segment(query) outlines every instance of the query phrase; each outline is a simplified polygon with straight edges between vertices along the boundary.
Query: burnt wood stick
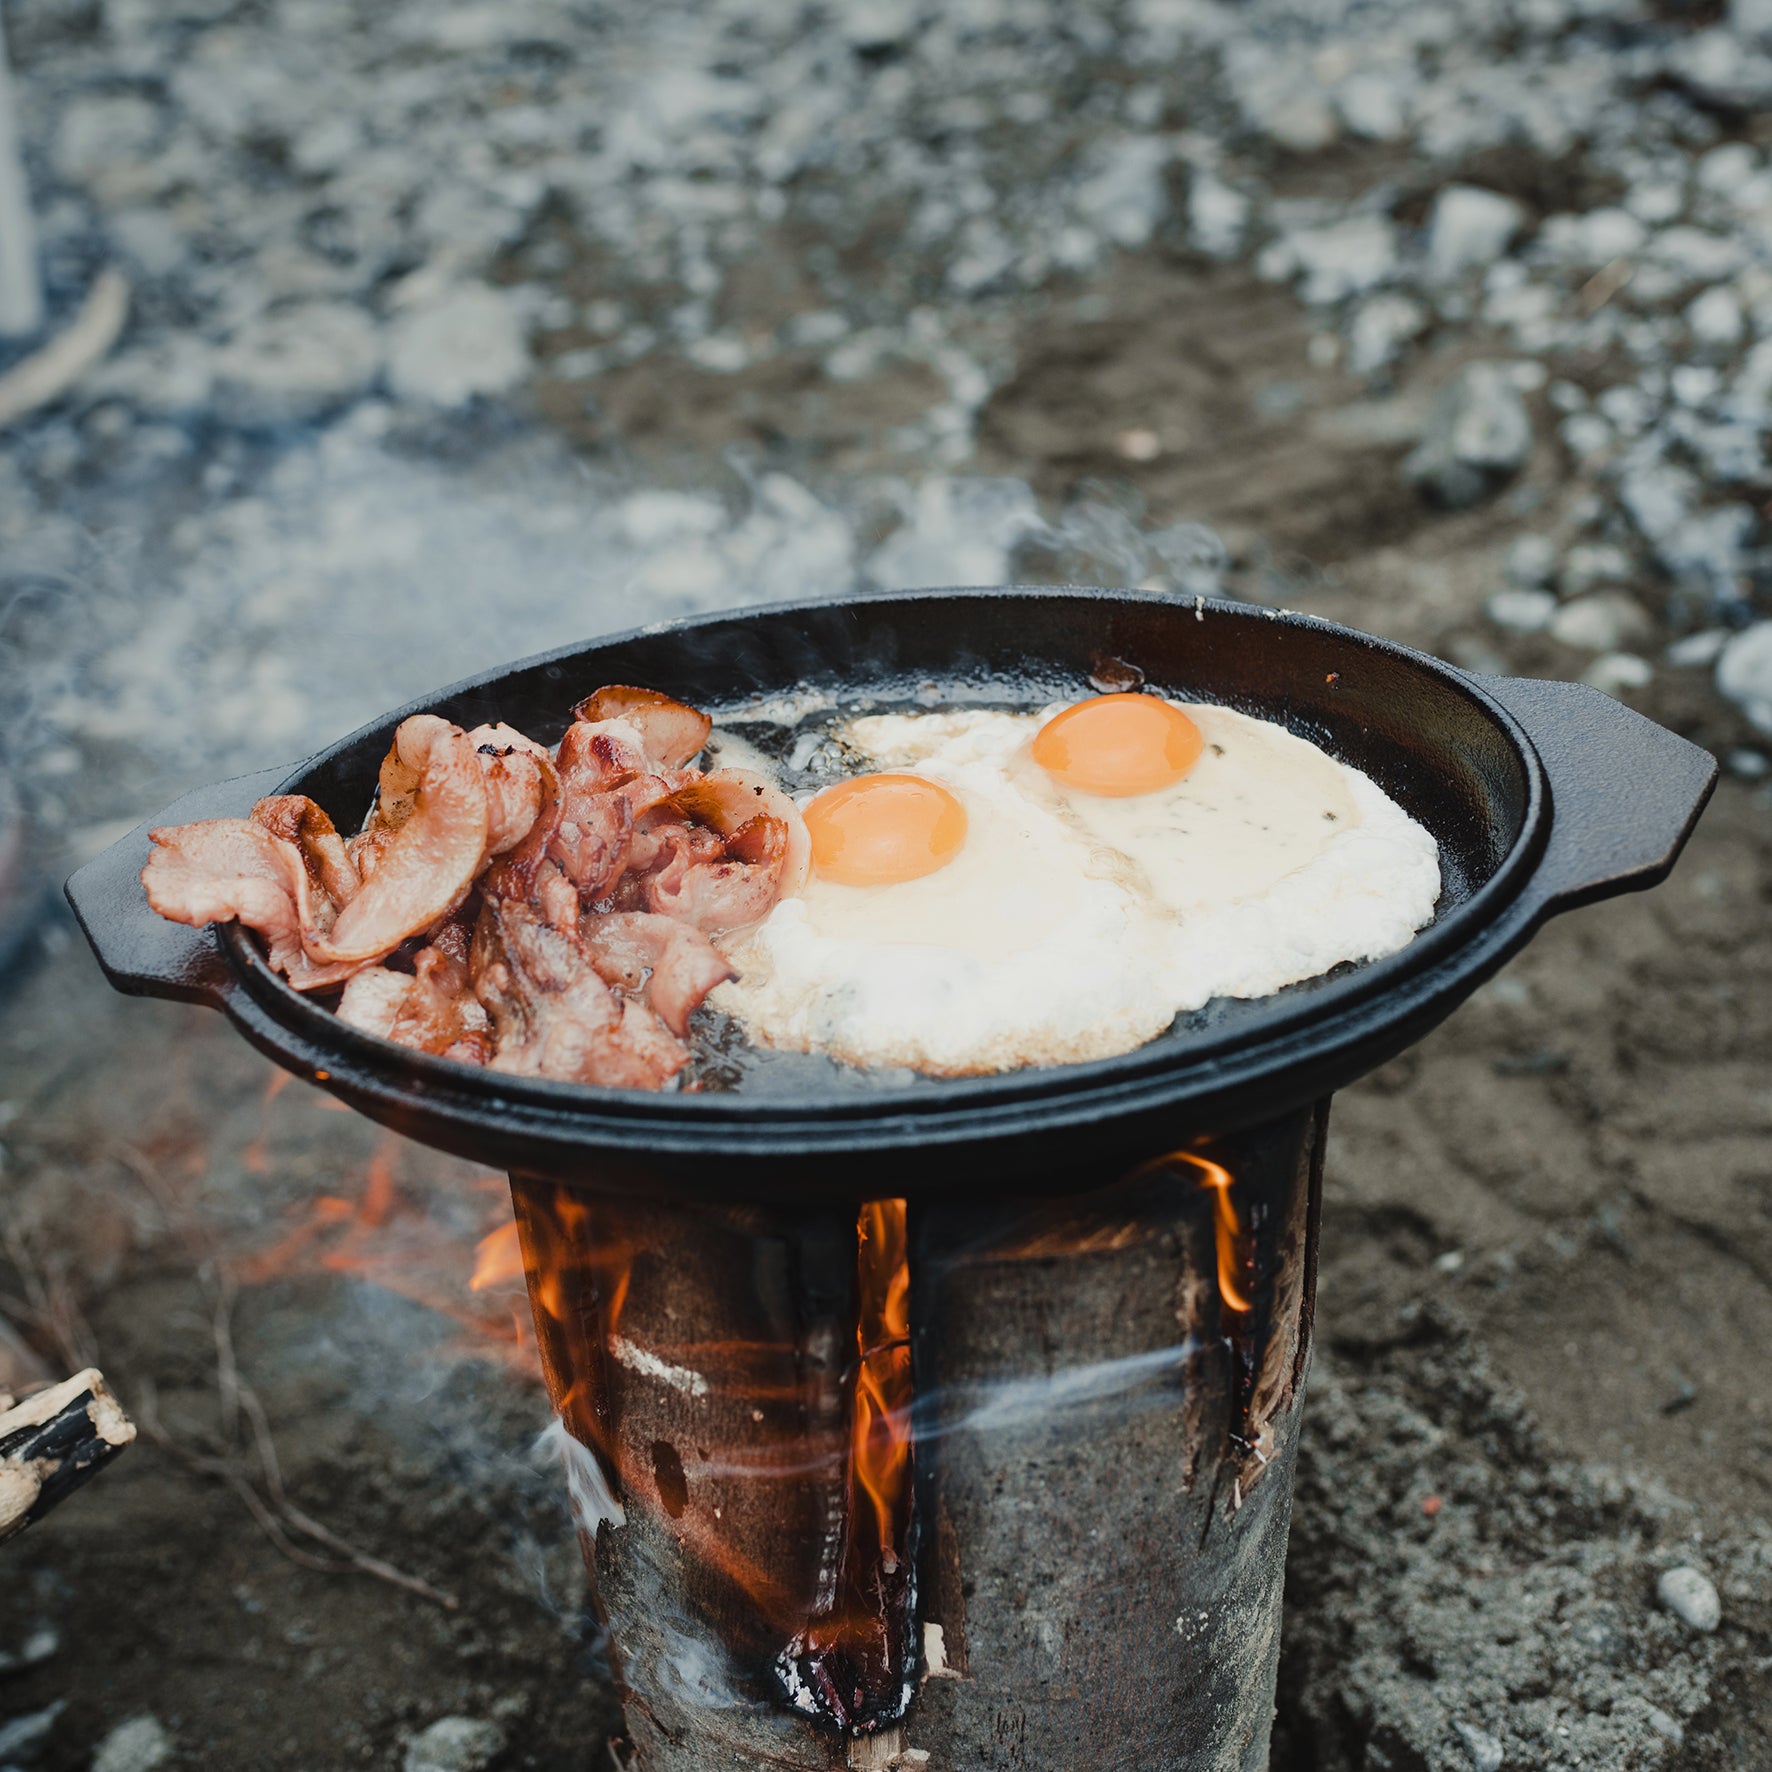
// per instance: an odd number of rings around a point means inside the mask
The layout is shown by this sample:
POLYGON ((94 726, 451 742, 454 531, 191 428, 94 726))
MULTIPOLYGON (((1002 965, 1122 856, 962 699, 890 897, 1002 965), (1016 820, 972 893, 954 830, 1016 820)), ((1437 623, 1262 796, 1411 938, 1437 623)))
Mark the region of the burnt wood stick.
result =
POLYGON ((136 1430, 96 1369, 87 1369, 62 1383, 25 1398, 0 1412, 0 1542, 4 1542, 51 1511, 136 1438, 136 1430))

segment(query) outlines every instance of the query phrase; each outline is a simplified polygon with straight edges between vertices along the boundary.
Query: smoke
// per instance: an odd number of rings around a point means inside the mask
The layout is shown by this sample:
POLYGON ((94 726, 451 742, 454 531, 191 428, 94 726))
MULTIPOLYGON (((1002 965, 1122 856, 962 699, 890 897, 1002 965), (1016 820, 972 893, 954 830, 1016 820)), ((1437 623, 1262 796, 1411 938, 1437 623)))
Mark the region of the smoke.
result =
POLYGON ((595 1454, 570 1432, 557 1416, 537 1437, 534 1446, 537 1458, 558 1457, 564 1467, 573 1517, 580 1531, 593 1540, 604 1523, 618 1529, 626 1526, 626 1514, 611 1489, 595 1454))
MULTIPOLYGON (((1032 1426, 1058 1423, 1080 1431, 1110 1412, 1117 1420, 1142 1410, 1172 1407, 1178 1386, 1185 1387, 1187 1365, 1208 1347, 1192 1336, 1169 1346, 1070 1367, 1035 1377, 961 1386, 936 1386, 919 1393, 908 1413, 915 1445, 923 1447, 954 1436, 1009 1433, 1032 1426)), ((808 1449, 803 1457, 723 1455, 685 1461, 685 1468, 699 1477, 778 1478, 840 1474, 850 1451, 846 1443, 808 1449)), ((894 1412, 900 1422, 906 1412, 894 1412)))
POLYGON ((76 849, 95 848, 112 821, 139 816, 184 787, 300 758, 403 701, 515 657, 653 621, 752 604, 939 583, 1102 582, 1152 586, 1188 595, 1220 589, 1224 547, 1200 524, 1145 530, 1138 511, 1097 487, 1049 519, 1025 482, 979 476, 852 480, 814 487, 777 472, 745 475, 736 463, 714 490, 666 490, 588 469, 549 435, 514 437, 462 464, 403 446, 384 409, 370 404, 265 461, 237 465, 177 500, 163 489, 120 516, 113 497, 100 528, 70 513, 0 511, 9 545, 0 568, 0 696, 12 716, 0 733, 0 773, 11 774, 40 832, 68 831, 76 849))

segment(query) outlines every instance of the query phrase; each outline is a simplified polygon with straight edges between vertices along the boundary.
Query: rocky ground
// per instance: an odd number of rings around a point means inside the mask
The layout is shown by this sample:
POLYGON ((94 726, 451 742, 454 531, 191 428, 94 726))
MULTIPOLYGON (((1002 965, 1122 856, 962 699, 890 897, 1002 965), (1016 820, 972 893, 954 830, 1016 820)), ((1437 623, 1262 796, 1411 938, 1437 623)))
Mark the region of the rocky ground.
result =
POLYGON ((1714 748, 1726 780, 1670 884, 1557 924, 1439 1034, 1338 1102, 1331 1147, 1319 1366, 1306 1435, 1275 1764, 1290 1770, 1772 1767, 1772 1230, 1772 586, 1768 565, 1772 373, 1772 9, 1761 0, 1341 0, 787 3, 378 5, 335 0, 18 0, 7 17, 55 318, 65 323, 103 266, 128 276, 132 317, 117 350, 69 396, 0 437, 0 786, 30 830, 0 1022, 0 1309, 25 1338, 0 1359, 70 1367, 95 1351, 155 1432, 97 1487, 6 1553, 0 1609, 0 1767, 594 1766, 609 1714, 569 1529, 504 1295, 464 1290, 497 1188, 330 1113, 198 1012, 111 998, 65 923, 33 893, 186 785, 297 756, 384 708, 470 669, 643 618, 866 585, 1076 579, 1223 593, 1345 619, 1480 669, 1586 678, 1714 748), (275 1499, 234 1367, 263 1407, 292 1504, 459 1604, 290 1561, 245 1503, 275 1499))

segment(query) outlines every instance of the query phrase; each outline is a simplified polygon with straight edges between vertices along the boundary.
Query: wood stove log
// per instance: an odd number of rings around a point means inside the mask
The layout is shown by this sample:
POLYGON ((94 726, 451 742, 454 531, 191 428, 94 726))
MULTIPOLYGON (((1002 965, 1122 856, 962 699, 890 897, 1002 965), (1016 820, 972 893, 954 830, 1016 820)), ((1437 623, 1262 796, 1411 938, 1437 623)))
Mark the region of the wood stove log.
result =
POLYGON ((1318 1108, 1228 1138, 1180 1143, 1107 1186, 1058 1199, 962 1206, 913 1202, 907 1220, 915 1495, 917 1682, 906 1711, 877 1703, 863 1734, 839 1730, 847 1711, 796 1685, 780 1651, 834 1611, 855 1546, 852 1426, 858 1339, 867 1347, 854 1207, 717 1207, 593 1199, 518 1177, 512 1180, 549 1391, 585 1461, 586 1544, 627 1714, 621 1763, 635 1772, 722 1772, 739 1765, 807 1772, 1111 1765, 1119 1772, 1259 1772, 1271 1723, 1292 1473, 1309 1336, 1323 1111, 1318 1108))
POLYGON ((67 1381, 18 1401, 0 1394, 0 1543, 17 1534, 51 1511, 136 1438, 136 1430, 96 1369, 87 1369, 67 1381))
POLYGON ((927 1676, 906 1720, 905 1741, 950 1772, 1001 1766, 1113 1765, 1117 1772, 1258 1772, 1267 1759, 1300 1386, 1309 1360, 1305 1319, 1315 1225, 1311 1180, 1324 1117, 1309 1113, 1198 1149, 1233 1173, 1235 1202, 1249 1235, 1250 1312, 1232 1311, 1218 1285, 1216 1200, 1186 1165, 1152 1165, 1108 1191, 1011 1215, 980 1208, 927 1208, 918 1215, 912 1278, 919 1392, 919 1479, 933 1528, 924 1584, 927 1676))
POLYGON ((823 1772, 847 1764, 843 1738, 830 1725, 793 1709, 776 1665, 798 1629, 818 1614, 836 1578, 847 1500, 846 1455, 854 1378, 856 1209, 671 1206, 581 1197, 516 1176, 512 1188, 549 1392, 569 1434, 591 1453, 608 1499, 580 1524, 628 1724, 627 1762, 641 1772, 687 1772, 749 1764, 823 1772))

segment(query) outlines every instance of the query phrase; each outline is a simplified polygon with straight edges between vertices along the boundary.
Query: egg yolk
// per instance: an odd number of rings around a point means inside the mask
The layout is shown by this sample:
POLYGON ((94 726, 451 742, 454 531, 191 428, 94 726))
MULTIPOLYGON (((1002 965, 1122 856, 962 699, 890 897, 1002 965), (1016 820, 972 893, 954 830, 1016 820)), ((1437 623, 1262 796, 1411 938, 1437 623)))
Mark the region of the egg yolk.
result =
POLYGON ((1159 791, 1188 775, 1204 746, 1198 727, 1175 707, 1155 696, 1128 693, 1104 695, 1085 700, 1055 715, 1037 732, 1031 747, 1033 759, 1060 783, 1080 792, 1106 797, 1128 797, 1159 791))
POLYGON ((968 815, 951 791, 928 778, 901 774, 878 774, 853 778, 821 792, 805 809, 814 869, 823 879, 843 885, 882 885, 907 881, 932 873, 955 859, 966 837, 968 815))

